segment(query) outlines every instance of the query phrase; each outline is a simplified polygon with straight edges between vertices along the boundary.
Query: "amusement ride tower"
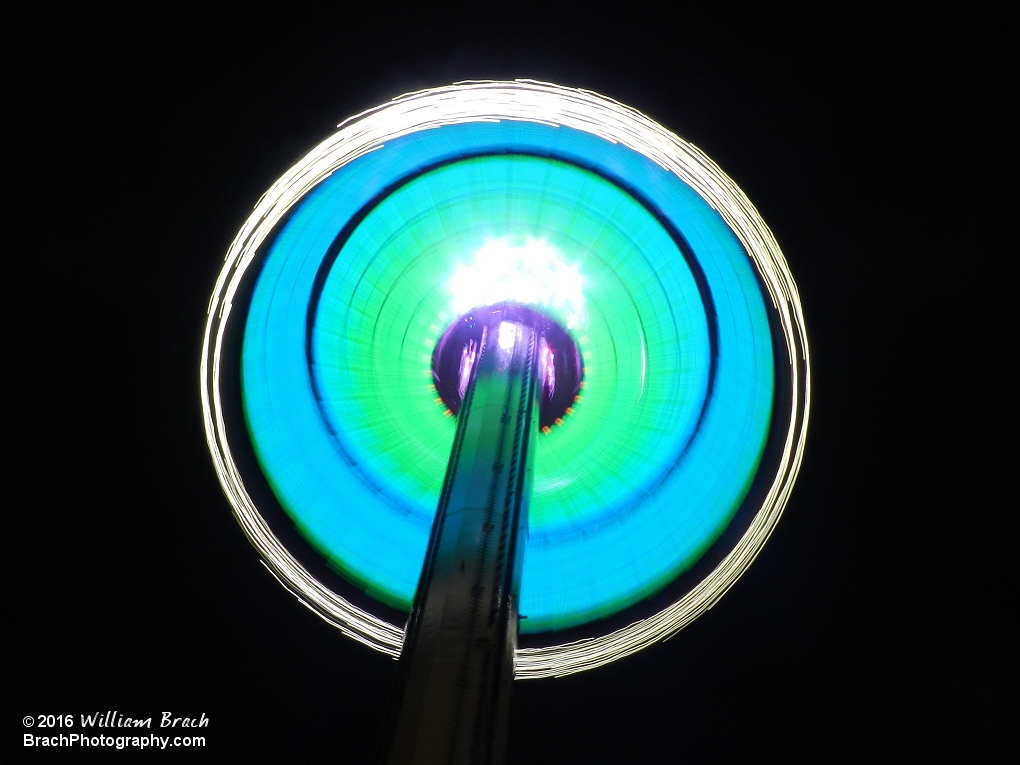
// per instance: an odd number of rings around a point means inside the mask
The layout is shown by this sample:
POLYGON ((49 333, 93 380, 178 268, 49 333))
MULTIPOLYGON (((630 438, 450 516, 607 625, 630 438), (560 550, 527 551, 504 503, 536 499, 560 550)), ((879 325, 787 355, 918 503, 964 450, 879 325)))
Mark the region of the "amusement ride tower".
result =
POLYGON ((596 667, 672 635, 713 604, 749 565, 777 522, 800 466, 809 406, 808 350, 797 289, 771 233, 739 189, 699 151, 637 112, 590 92, 520 81, 468 83, 410 94, 351 119, 268 190, 232 245, 210 303, 201 374, 207 437, 221 483, 243 528, 275 576, 313 610, 358 641, 399 658, 400 703, 393 716, 388 763, 500 762, 512 679, 561 675, 596 667))

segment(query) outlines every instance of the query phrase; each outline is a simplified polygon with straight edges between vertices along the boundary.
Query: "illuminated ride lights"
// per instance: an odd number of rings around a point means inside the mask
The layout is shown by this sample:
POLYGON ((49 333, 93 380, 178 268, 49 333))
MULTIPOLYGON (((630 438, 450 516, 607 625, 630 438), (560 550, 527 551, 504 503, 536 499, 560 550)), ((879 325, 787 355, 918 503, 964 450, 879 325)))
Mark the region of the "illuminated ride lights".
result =
POLYGON ((200 370, 206 433, 218 476, 242 526, 274 575, 310 608, 351 637, 392 656, 400 653, 405 626, 373 613, 368 601, 324 584, 288 548, 249 488, 258 481, 239 453, 253 453, 276 502, 299 533, 346 581, 386 606, 378 614, 411 609, 456 434, 459 408, 478 367, 483 341, 509 354, 527 334, 539 409, 519 606, 521 628, 537 645, 516 650, 514 672, 519 679, 561 675, 598 666, 667 638, 709 608, 748 567, 779 519, 801 462, 809 405, 808 350, 798 292, 773 236, 741 191, 701 152, 634 110, 589 92, 529 81, 467 83, 405 95, 346 122, 267 190, 231 246, 210 303, 200 370), (604 621, 665 592, 669 601, 624 625, 604 621), (558 644, 556 636, 581 629, 586 636, 558 644))

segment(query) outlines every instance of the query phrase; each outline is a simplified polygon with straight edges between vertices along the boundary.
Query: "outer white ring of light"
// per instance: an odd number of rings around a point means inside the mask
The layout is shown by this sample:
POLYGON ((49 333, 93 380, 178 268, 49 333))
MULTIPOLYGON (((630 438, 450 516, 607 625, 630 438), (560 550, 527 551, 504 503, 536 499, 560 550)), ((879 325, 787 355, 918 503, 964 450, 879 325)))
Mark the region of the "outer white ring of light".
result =
POLYGON ((713 606, 751 564, 778 522, 802 462, 810 400, 809 352, 798 291, 773 235, 744 194, 712 161, 696 148, 635 110, 591 92, 525 80, 510 82, 469 82, 407 94, 343 122, 340 130, 305 156, 263 195, 230 247, 210 301, 201 360, 201 393, 206 435, 218 478, 245 533, 264 558, 264 565, 310 609, 349 636, 377 650, 398 656, 404 631, 355 606, 322 585, 301 566, 272 533, 247 492, 227 442, 219 385, 223 339, 237 287, 259 248, 281 218, 313 188, 340 167, 398 137, 442 125, 513 120, 565 126, 590 133, 639 152, 683 180, 716 209, 750 255, 777 311, 790 365, 788 371, 791 409, 777 472, 756 515, 739 543, 698 586, 658 614, 606 635, 571 643, 516 651, 516 678, 533 678, 564 675, 597 667, 670 637, 713 606))

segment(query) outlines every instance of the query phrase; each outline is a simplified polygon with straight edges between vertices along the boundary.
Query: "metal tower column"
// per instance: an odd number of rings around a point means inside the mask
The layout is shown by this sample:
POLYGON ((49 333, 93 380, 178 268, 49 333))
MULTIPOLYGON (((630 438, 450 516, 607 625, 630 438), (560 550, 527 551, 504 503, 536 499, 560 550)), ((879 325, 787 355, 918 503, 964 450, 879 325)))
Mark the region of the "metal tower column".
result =
POLYGON ((405 635, 398 674, 399 707, 394 721, 387 764, 443 765, 492 764, 503 762, 518 626, 518 599, 532 478, 533 452, 539 416, 536 403, 539 366, 539 332, 530 323, 496 319, 487 327, 460 411, 455 439, 422 572, 405 635))

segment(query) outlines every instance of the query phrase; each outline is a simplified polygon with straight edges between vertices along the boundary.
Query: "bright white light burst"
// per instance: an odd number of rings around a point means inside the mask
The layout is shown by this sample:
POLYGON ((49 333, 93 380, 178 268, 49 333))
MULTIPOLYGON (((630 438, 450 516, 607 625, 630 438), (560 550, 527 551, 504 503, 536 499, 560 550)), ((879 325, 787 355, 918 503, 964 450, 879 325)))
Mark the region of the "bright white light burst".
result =
POLYGON ((499 327, 498 342, 499 348, 508 351, 513 349, 516 341, 516 328, 514 324, 509 322, 502 322, 499 327))
POLYGON ((511 302, 534 307, 562 321, 567 329, 575 329, 583 325, 585 300, 583 293, 583 279, 576 266, 567 265, 559 250, 542 239, 528 238, 524 246, 515 246, 504 240, 493 240, 486 243, 475 253, 473 262, 458 267, 448 285, 452 298, 451 305, 455 313, 462 314, 478 307, 505 302, 511 302))

